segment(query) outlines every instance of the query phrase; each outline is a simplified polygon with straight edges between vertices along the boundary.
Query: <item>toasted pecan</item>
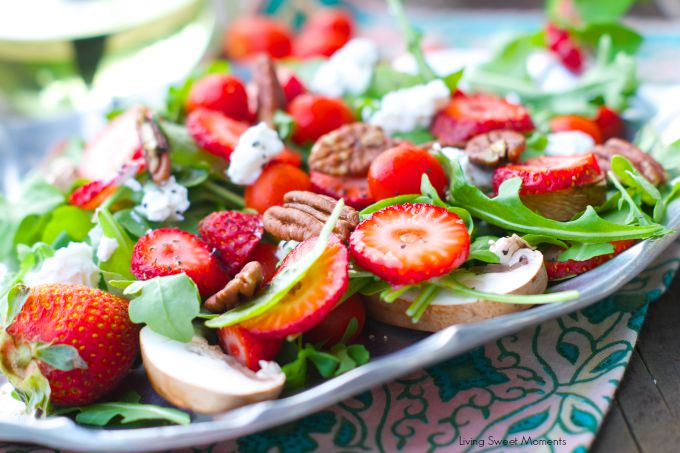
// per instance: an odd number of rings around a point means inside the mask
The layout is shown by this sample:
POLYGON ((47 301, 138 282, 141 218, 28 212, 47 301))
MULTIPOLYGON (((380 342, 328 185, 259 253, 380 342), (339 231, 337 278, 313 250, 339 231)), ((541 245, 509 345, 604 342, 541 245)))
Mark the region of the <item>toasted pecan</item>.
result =
POLYGON ((497 130, 478 135, 472 138, 467 144, 465 150, 468 155, 471 162, 478 165, 493 167, 499 166, 509 162, 516 162, 524 151, 526 146, 526 141, 524 136, 516 131, 508 130, 497 130))
POLYGON ((600 168, 605 172, 610 170, 612 157, 616 155, 621 155, 630 161, 633 165, 648 181, 657 186, 664 183, 667 179, 667 174, 662 165, 655 160, 652 156, 646 153, 633 144, 625 140, 617 138, 611 138, 605 144, 597 146, 591 151, 596 155, 600 168))
POLYGON ((245 265, 237 275, 232 280, 228 282, 224 288, 206 300, 204 304, 205 308, 214 313, 222 313, 235 307, 240 303, 252 298, 261 287, 264 281, 264 277, 262 265, 256 261, 251 261, 245 265))

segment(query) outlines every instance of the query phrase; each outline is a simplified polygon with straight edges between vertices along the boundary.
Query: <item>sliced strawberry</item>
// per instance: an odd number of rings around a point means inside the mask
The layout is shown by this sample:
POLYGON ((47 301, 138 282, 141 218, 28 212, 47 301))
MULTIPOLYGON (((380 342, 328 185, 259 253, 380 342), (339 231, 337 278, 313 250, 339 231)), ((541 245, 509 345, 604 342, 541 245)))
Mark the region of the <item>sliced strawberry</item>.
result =
POLYGON ((278 248, 276 245, 264 242, 259 242, 248 258, 248 261, 256 261, 260 263, 263 269, 264 283, 266 284, 270 282, 276 272, 277 266, 279 259, 276 255, 278 248))
POLYGON ((247 330, 237 325, 233 326, 220 328, 217 333, 220 346, 224 352, 235 358, 241 364, 253 371, 258 371, 260 368, 260 361, 269 361, 273 360, 280 350, 283 340, 270 338, 254 335, 247 330))
POLYGON ((148 280, 155 277, 172 275, 184 273, 196 283, 202 297, 210 296, 223 288, 230 278, 228 273, 223 269, 218 260, 213 254, 210 247, 193 234, 174 228, 161 228, 148 233, 139 240, 134 248, 131 263, 131 271, 139 280, 148 280))
POLYGON ((546 43, 548 47, 558 58, 562 63, 565 68, 575 74, 580 74, 583 70, 585 57, 581 48, 572 38, 567 30, 559 28, 554 24, 549 22, 546 27, 545 33, 546 43))
POLYGON ((88 210, 93 210, 99 207, 117 188, 117 186, 114 181, 105 182, 103 181, 94 181, 80 187, 73 192, 69 198, 69 204, 88 210))
POLYGON ((289 103, 298 96, 306 92, 307 90, 300 78, 290 69, 282 67, 277 70, 278 79, 283 89, 287 103, 289 103))
POLYGON ((623 240, 610 243, 614 246, 614 252, 606 255, 600 255, 584 261, 567 260, 562 262, 549 258, 550 254, 546 253, 546 260, 545 264, 547 273, 550 280, 555 280, 562 279, 578 275, 584 273, 601 265, 634 245, 637 242, 634 240, 623 240))
POLYGON ((316 192, 330 196, 336 199, 343 198, 348 205, 358 209, 362 209, 373 203, 374 201, 369 192, 368 181, 366 177, 334 176, 319 172, 311 171, 310 176, 311 182, 316 192))
POLYGON ((270 163, 280 163, 292 165, 298 167, 300 167, 302 163, 302 156, 298 152, 286 147, 281 153, 273 157, 270 163))
MULTIPOLYGON (((283 338, 287 336, 300 334, 314 327, 332 310, 347 288, 348 282, 348 253, 346 248, 337 238, 332 237, 325 251, 303 278, 276 306, 261 315, 244 322, 240 325, 255 334, 275 338, 283 338)), ((281 271, 311 251, 317 238, 311 238, 297 245, 284 259, 277 273, 281 271)))
POLYGON ((232 211, 221 211, 211 213, 199 223, 199 233, 202 239, 211 247, 217 250, 218 255, 229 272, 234 275, 248 262, 249 257, 262 237, 264 230, 261 216, 257 214, 250 214, 232 211))
POLYGON ((469 254, 470 238, 463 221, 456 215, 443 208, 426 204, 414 204, 408 203, 384 208, 359 224, 350 237, 349 243, 351 256, 358 265, 394 285, 414 284, 447 274, 465 262, 469 254))
POLYGON ((139 116, 139 109, 134 108, 116 117, 90 142, 86 146, 78 168, 79 175, 86 179, 93 181, 108 181, 116 177, 120 170, 126 165, 143 158, 143 152, 137 130, 137 123, 139 116))
POLYGON ((522 179, 521 195, 541 194, 563 190, 583 185, 597 183, 603 176, 594 153, 589 153, 575 156, 543 156, 528 160, 522 164, 504 166, 496 169, 493 176, 493 187, 496 192, 503 181, 512 178, 518 177, 522 179))
POLYGON ((603 141, 605 141, 611 138, 617 138, 622 136, 624 132, 625 124, 620 115, 615 111, 605 106, 601 106, 598 111, 598 113, 594 121, 599 127, 602 133, 603 141))
POLYGON ((200 108, 191 112, 188 116, 186 122, 188 131, 199 147, 219 157, 229 160, 230 156, 237 144, 240 136, 248 129, 248 124, 243 122, 237 121, 226 116, 219 112, 200 108))
POLYGON ((475 94, 468 96, 459 96, 453 97, 447 106, 434 119, 431 130, 433 134, 444 144, 455 146, 463 146, 468 140, 477 135, 491 131, 504 129, 522 132, 530 132, 535 128, 528 111, 523 106, 510 103, 503 99, 495 96, 483 94, 475 94))

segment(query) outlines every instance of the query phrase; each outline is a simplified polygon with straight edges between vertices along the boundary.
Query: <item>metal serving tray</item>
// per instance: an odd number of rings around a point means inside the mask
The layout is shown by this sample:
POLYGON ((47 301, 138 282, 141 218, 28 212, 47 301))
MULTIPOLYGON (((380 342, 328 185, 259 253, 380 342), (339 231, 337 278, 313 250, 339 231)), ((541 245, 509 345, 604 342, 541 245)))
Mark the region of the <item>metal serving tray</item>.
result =
MULTIPOLYGON (((455 356, 497 338, 586 307, 615 292, 641 272, 674 241, 680 228, 680 201, 670 205, 668 227, 677 231, 658 239, 648 240, 638 244, 609 262, 585 274, 555 286, 554 290, 579 290, 582 297, 571 302, 545 305, 473 324, 453 326, 431 335, 371 322, 366 328, 378 338, 388 337, 388 342, 368 342, 373 358, 369 363, 340 376, 320 383, 302 392, 275 400, 252 404, 215 417, 196 417, 190 425, 132 429, 95 429, 79 426, 66 416, 39 420, 28 416, 4 418, 0 414, 0 440, 37 443, 55 448, 91 452, 128 452, 164 450, 205 444, 234 438, 279 425, 307 415, 387 381, 455 356)), ((146 382, 145 401, 161 402, 146 382)))

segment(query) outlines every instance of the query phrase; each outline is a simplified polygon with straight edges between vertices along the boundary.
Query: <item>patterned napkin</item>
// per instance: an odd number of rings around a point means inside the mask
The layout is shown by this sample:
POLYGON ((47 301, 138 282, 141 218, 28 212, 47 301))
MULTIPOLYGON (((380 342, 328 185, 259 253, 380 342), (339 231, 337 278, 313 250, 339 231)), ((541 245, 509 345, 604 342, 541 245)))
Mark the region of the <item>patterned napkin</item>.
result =
MULTIPOLYGON (((500 339, 438 365, 378 387, 293 423, 233 441, 178 451, 174 453, 265 453, 269 452, 298 453, 317 451, 402 451, 415 452, 438 451, 482 452, 493 451, 547 451, 579 453, 587 451, 608 410, 631 355, 650 302, 660 297, 670 284, 680 264, 680 239, 648 268, 618 293, 581 311, 500 339)), ((36 447, 0 444, 0 453, 58 452, 54 450, 36 447)))

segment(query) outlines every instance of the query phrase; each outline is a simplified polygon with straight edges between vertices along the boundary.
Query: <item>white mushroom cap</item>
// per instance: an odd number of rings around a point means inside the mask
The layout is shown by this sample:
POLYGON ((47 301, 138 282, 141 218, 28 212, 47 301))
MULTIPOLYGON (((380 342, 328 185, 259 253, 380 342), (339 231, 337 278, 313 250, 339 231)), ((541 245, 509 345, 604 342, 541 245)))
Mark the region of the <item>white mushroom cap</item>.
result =
POLYGON ((163 336, 146 327, 140 332, 140 341, 143 360, 147 374, 155 390, 168 401, 175 405, 198 413, 211 414, 223 412, 250 403, 276 398, 282 389, 285 382, 285 375, 275 362, 261 362, 262 368, 256 373, 242 366, 233 358, 223 353, 218 346, 209 345, 205 338, 196 335, 190 343, 182 343, 163 336))

